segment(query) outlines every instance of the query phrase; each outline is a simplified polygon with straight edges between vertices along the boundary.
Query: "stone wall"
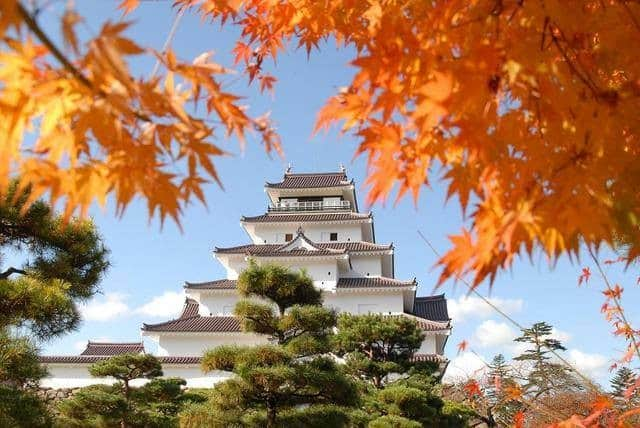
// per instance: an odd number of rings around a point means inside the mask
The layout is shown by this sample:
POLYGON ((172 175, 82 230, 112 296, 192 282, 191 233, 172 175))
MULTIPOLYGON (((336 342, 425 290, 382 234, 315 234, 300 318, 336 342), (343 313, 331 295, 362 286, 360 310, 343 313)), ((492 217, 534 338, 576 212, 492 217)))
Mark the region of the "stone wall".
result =
POLYGON ((56 389, 45 387, 40 387, 37 391, 37 395, 45 402, 48 408, 52 410, 54 414, 57 414, 57 404, 61 401, 71 397, 81 388, 64 388, 56 389))

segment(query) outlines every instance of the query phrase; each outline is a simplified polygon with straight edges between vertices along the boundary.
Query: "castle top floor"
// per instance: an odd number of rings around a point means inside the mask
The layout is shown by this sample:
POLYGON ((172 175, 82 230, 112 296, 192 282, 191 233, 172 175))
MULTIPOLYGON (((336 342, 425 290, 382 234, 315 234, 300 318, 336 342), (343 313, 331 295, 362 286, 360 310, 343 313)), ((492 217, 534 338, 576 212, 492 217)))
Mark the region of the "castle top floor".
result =
POLYGON ((343 167, 339 172, 313 173, 293 173, 289 167, 284 175, 282 181, 274 183, 265 183, 265 191, 269 200, 268 212, 273 213, 308 212, 358 212, 358 208, 354 182, 347 177, 346 172, 343 167))

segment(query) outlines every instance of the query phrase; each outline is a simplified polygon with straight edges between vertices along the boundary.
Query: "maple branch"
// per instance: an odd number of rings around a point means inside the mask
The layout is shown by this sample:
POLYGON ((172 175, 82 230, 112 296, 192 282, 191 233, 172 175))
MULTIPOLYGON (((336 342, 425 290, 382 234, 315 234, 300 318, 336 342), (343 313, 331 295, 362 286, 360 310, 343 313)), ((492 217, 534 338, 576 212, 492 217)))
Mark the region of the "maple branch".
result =
POLYGON ((27 26, 49 50, 52 55, 63 65, 65 69, 73 75, 78 81, 94 92, 94 88, 90 80, 79 70, 73 65, 53 42, 44 32, 35 19, 26 9, 21 2, 17 2, 18 11, 27 26))
MULTIPOLYGON (((100 89, 94 87, 90 79, 83 74, 80 70, 73 65, 70 61, 62 52, 44 32, 35 19, 23 5, 21 2, 17 2, 18 12, 27 26, 46 47, 49 51, 72 76, 92 92, 104 99, 108 101, 108 95, 100 89)), ((152 120, 145 114, 132 108, 132 112, 137 118, 146 122, 152 122, 152 120)))
MULTIPOLYGON (((476 290, 468 281, 458 274, 454 272, 455 278, 464 284, 468 288, 469 292, 474 294, 498 313, 521 331, 522 331, 526 328, 498 307, 476 290)), ((593 381, 583 374, 566 359, 552 348, 543 344, 542 346, 546 347, 554 356, 576 374, 594 391, 598 391, 598 387, 593 382, 593 381)), ((440 258, 440 254, 420 230, 417 230, 418 234, 436 256, 440 258)))
MULTIPOLYGON (((626 327, 630 330, 632 330, 631 324, 626 317, 618 296, 617 296, 612 287, 605 272, 594 253, 591 247, 587 246, 588 251, 590 256, 597 268, 606 285, 607 289, 610 293, 612 299, 620 316, 626 327)), ((639 360, 640 360, 640 346, 638 343, 634 334, 630 334, 632 335, 628 336, 635 350, 639 360)))

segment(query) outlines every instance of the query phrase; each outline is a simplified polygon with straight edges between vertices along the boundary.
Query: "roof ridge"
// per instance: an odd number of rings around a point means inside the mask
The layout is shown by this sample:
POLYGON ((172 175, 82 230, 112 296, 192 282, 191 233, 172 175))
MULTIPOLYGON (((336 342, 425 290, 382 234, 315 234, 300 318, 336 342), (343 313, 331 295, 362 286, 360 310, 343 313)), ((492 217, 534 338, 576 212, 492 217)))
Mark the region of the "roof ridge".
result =
POLYGON ((99 342, 88 340, 88 344, 97 345, 115 345, 113 344, 122 345, 139 345, 143 343, 142 341, 138 342, 99 342))

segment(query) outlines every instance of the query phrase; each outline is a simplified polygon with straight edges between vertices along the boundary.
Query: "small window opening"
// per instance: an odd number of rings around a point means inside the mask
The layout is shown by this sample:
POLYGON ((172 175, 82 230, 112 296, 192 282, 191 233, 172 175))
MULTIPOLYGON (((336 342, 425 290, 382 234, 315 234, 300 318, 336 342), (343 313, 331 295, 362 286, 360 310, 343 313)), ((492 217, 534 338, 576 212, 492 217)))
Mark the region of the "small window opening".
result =
POLYGON ((328 274, 329 277, 331 275, 331 271, 329 271, 328 274))
POLYGON ((285 242, 288 242, 293 240, 293 234, 289 233, 288 233, 286 234, 285 235, 285 242))
POLYGON ((330 241, 337 241, 338 239, 338 233, 334 232, 333 232, 331 233, 330 234, 330 241))

